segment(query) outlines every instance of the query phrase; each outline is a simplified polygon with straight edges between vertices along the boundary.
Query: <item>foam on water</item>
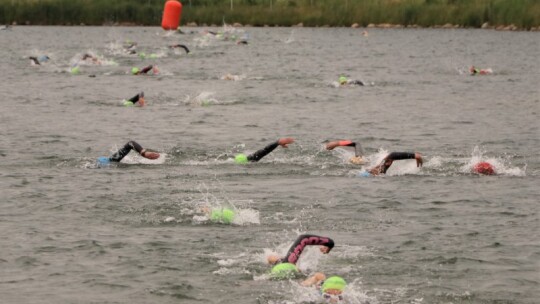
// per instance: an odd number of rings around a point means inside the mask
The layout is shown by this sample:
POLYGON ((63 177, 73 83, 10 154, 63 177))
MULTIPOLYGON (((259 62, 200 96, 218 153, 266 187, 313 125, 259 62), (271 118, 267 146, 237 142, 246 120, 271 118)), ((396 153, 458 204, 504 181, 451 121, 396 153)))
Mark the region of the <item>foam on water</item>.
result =
POLYGON ((518 176, 526 176, 526 167, 522 168, 516 167, 510 163, 509 156, 501 157, 492 157, 486 156, 487 152, 478 146, 474 146, 473 150, 469 159, 465 160, 465 163, 461 166, 460 171, 462 173, 471 173, 472 169, 477 163, 482 162, 487 162, 494 166, 497 175, 518 176))

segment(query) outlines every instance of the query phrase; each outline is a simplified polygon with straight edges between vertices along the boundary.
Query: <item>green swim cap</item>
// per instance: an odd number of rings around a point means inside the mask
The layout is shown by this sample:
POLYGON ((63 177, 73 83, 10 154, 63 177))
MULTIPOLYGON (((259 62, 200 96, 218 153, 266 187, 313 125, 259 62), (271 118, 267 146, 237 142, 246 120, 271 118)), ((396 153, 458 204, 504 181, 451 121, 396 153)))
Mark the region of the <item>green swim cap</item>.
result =
POLYGON ((70 73, 73 75, 76 75, 80 73, 80 70, 78 66, 77 66, 75 67, 74 67, 70 69, 70 73))
POLYGON ((348 78, 344 76, 340 76, 338 81, 339 81, 340 84, 342 84, 346 83, 348 79, 346 79, 348 78))
POLYGON ((138 73, 139 72, 139 68, 135 67, 134 66, 131 70, 131 73, 134 75, 138 73))
POLYGON ((140 58, 145 58, 146 56, 147 55, 143 52, 139 53, 139 55, 140 58))
POLYGON ((158 57, 157 54, 155 54, 153 53, 148 56, 152 59, 156 59, 158 57))
POLYGON ((126 106, 134 106, 134 103, 128 100, 123 100, 123 105, 126 106))
POLYGON ((270 275, 272 279, 286 279, 295 278, 298 273, 298 269, 297 268, 294 264, 290 263, 282 263, 275 265, 272 269, 270 275))
POLYGON ((333 276, 331 277, 326 279, 321 287, 321 290, 323 293, 330 289, 338 290, 343 291, 347 284, 345 280, 342 278, 338 276, 333 276))
POLYGON ((238 164, 246 164, 248 161, 248 159, 246 155, 244 154, 239 154, 235 156, 235 162, 238 164))
POLYGON ((231 224, 233 220, 235 215, 234 211, 228 208, 220 208, 218 209, 213 209, 210 217, 212 222, 221 222, 227 224, 231 224))

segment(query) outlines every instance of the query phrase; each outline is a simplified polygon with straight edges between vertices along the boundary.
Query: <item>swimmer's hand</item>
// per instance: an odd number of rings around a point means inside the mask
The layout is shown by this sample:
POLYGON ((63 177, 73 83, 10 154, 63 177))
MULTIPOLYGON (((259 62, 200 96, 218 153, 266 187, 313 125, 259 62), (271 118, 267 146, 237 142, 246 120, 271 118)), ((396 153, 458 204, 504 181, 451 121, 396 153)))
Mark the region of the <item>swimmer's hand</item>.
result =
POLYGON ((331 141, 333 142, 328 142, 326 145, 326 149, 328 150, 332 150, 337 147, 339 146, 339 141, 331 141))
POLYGON ((415 153, 415 158, 417 165, 417 167, 422 167, 423 163, 423 161, 422 157, 419 153, 415 153))
POLYGON ((365 162, 362 158, 363 157, 357 156, 353 156, 355 157, 351 157, 349 161, 353 164, 357 165, 361 165, 366 163, 365 162))
POLYGON ((374 176, 378 176, 381 172, 381 166, 383 165, 378 165, 368 170, 369 173, 374 176))
POLYGON ((284 148, 288 148, 288 144, 290 144, 294 143, 294 139, 292 138, 281 138, 278 140, 278 144, 284 148))
POLYGON ((142 151, 141 152, 141 156, 142 156, 148 159, 154 160, 160 157, 160 154, 156 152, 144 150, 142 151))

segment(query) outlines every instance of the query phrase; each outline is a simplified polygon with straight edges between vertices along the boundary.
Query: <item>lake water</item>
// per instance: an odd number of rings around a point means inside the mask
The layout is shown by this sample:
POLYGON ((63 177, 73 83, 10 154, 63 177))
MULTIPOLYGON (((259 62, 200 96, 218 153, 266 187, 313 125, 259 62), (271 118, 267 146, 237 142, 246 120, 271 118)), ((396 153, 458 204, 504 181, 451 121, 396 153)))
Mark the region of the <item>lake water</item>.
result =
POLYGON ((306 275, 318 271, 347 279, 346 303, 538 303, 540 298, 540 219, 539 215, 540 155, 540 62, 539 33, 454 29, 370 30, 366 37, 359 28, 211 28, 212 32, 227 30, 223 36, 206 35, 203 28, 184 28, 185 35, 166 33, 156 27, 18 27, 0 32, 0 134, 0 303, 318 303, 321 298, 315 288, 301 287, 297 281, 269 281, 265 256, 271 252, 284 253, 301 232, 333 237, 337 245, 329 255, 321 255, 315 247, 304 252, 298 266, 306 275), (425 157, 422 169, 410 160, 396 161, 385 177, 357 178, 360 167, 347 163, 351 151, 323 149, 324 140, 351 139, 362 143, 371 166, 392 151, 417 151, 425 157), (110 154, 131 139, 165 154, 153 162, 130 153, 122 165, 96 169, 95 158, 110 154), (281 137, 294 137, 297 141, 286 149, 279 148, 256 164, 237 165, 230 159, 237 152, 254 151, 281 137), (200 212, 202 206, 236 208, 234 225, 208 222, 200 212), (480 176, 469 173, 473 162, 488 160, 496 166, 497 176, 480 176), (147 107, 124 107, 120 101, 144 90, 147 107), (342 75, 366 82, 364 87, 336 87, 332 84, 342 75), (132 76, 130 69, 156 64, 158 75, 132 76), (468 67, 491 68, 493 75, 469 76, 468 67), (146 58, 125 53, 122 46, 137 41, 137 53, 146 53, 146 58), (28 56, 48 55, 51 59, 40 66, 31 66, 28 56), (167 49, 168 44, 185 43, 192 53, 167 49), (86 52, 97 56, 101 64, 79 61, 86 52), (236 82, 220 79, 228 73, 238 76, 236 82), (247 39, 248 45, 233 42, 238 36, 247 39), (78 64, 79 75, 68 72, 78 64))

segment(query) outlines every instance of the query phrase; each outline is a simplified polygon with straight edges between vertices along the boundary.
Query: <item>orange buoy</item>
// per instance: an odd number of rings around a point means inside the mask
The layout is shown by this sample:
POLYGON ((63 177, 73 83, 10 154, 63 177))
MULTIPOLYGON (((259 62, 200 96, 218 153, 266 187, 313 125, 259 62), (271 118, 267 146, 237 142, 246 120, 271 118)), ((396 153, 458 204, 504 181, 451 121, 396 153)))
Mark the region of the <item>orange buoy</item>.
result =
POLYGON ((179 1, 170 0, 165 3, 162 20, 162 24, 161 25, 164 30, 175 30, 178 28, 180 21, 182 9, 182 5, 179 1))

